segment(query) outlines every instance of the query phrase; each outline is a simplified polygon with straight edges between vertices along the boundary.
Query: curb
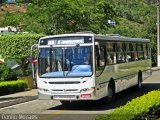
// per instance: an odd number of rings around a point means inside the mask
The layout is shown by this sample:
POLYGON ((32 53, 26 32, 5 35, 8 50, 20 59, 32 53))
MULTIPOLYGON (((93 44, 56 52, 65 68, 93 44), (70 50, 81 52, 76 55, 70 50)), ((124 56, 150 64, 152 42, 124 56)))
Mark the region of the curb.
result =
POLYGON ((0 108, 6 107, 18 104, 30 101, 35 100, 39 97, 37 96, 30 96, 26 97, 27 96, 23 97, 12 100, 5 101, 0 103, 0 108))
POLYGON ((160 68, 154 69, 155 68, 150 69, 153 71, 157 71, 160 70, 160 68))

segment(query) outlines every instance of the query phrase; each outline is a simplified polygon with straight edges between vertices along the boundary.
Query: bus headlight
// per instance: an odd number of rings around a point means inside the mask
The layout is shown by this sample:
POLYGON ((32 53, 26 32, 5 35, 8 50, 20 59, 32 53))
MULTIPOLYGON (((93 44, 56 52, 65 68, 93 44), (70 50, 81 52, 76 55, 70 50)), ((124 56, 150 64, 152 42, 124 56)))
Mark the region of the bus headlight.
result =
POLYGON ((81 92, 94 91, 95 89, 95 87, 90 87, 92 88, 87 88, 81 89, 81 92))
POLYGON ((38 91, 49 92, 49 90, 44 88, 37 88, 40 90, 38 91))

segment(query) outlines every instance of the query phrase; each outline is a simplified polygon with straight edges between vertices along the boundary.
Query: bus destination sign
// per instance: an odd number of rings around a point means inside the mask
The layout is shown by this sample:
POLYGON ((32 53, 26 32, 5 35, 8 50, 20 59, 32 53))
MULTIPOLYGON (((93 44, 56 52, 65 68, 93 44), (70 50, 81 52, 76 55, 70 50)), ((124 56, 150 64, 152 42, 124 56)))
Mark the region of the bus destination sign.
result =
POLYGON ((84 39, 78 39, 80 40, 76 39, 78 40, 50 40, 48 41, 48 45, 56 45, 54 44, 59 45, 73 44, 80 44, 84 43, 84 39))
POLYGON ((76 44, 91 43, 92 41, 92 37, 87 37, 89 36, 85 37, 87 36, 83 37, 59 37, 47 39, 43 39, 40 41, 40 45, 66 45, 69 44, 67 45, 76 44))

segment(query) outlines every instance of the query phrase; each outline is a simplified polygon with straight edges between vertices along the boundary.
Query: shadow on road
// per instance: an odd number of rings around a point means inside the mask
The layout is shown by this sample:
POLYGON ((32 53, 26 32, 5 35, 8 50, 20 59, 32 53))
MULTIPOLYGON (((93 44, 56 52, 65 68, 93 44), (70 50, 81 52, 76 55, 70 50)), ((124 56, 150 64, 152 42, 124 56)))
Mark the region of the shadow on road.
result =
POLYGON ((86 101, 74 102, 64 106, 65 105, 61 105, 54 107, 53 107, 47 110, 72 110, 83 111, 81 110, 86 111, 101 111, 114 109, 121 106, 126 104, 129 101, 137 97, 139 97, 151 91, 155 90, 160 89, 160 83, 143 83, 143 87, 141 91, 136 91, 132 88, 128 89, 118 93, 117 95, 116 93, 116 98, 115 102, 114 102, 111 104, 106 104, 102 103, 102 101, 101 100, 97 101, 86 101))

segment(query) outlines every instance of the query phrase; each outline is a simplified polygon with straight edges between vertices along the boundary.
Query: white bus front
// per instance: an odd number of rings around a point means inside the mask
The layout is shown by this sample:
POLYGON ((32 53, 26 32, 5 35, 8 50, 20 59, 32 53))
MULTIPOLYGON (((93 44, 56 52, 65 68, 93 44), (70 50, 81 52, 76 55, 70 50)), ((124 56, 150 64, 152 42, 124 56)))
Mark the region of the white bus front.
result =
POLYGON ((71 101, 72 100, 92 100, 96 99, 94 72, 93 73, 94 66, 93 68, 94 58, 93 52, 94 53, 93 47, 94 45, 92 39, 94 38, 91 36, 68 36, 64 37, 60 36, 62 37, 54 37, 44 38, 40 39, 39 44, 38 68, 37 86, 39 90, 39 99, 50 99, 67 100, 71 101))

